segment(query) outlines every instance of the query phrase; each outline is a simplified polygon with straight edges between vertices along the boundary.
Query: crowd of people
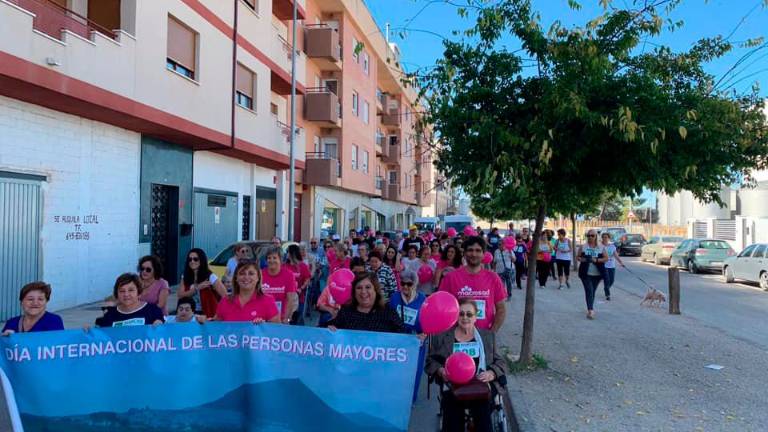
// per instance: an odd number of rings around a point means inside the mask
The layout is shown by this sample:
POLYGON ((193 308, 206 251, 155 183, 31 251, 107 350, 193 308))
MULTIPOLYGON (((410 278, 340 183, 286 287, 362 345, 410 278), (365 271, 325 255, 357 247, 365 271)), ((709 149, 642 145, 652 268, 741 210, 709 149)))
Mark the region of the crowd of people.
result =
MULTIPOLYGON (((210 269, 205 251, 196 247, 188 252, 178 288, 175 313, 169 313, 170 286, 165 279, 161 260, 154 256, 141 257, 135 272, 124 273, 116 278, 110 299, 103 308, 105 314, 94 321, 97 328, 170 323, 205 323, 211 321, 236 321, 300 325, 315 311, 319 314, 317 325, 334 331, 338 329, 411 334, 422 340, 413 396, 415 402, 423 371, 446 389, 441 398, 446 421, 444 430, 464 430, 458 416, 469 410, 476 431, 490 430, 490 402, 462 401, 454 396, 446 379, 445 362, 455 350, 471 353, 476 365, 476 382, 488 384, 503 382, 506 364, 498 355, 495 336, 506 319, 506 302, 510 300, 514 288, 522 289, 522 281, 526 276, 532 244, 531 233, 526 227, 517 232, 511 223, 505 236, 515 238, 514 244, 505 242, 497 227, 488 233, 468 227, 461 233, 436 230, 420 232, 415 225, 405 234, 390 238, 366 228, 360 232, 352 231, 343 240, 337 236, 320 241, 313 237, 308 244, 291 244, 284 250, 278 238, 259 260, 247 242, 237 244, 223 276, 219 277, 210 269), (444 291, 456 297, 460 307, 455 326, 446 332, 428 339, 421 329, 419 313, 427 297, 438 291, 444 291), (336 303, 326 282, 330 275, 344 267, 354 273, 351 299, 343 304, 336 303)), ((603 280, 606 299, 610 300, 616 262, 622 264, 607 233, 598 243, 596 232, 590 231, 575 256, 579 264, 578 274, 584 285, 588 318, 594 318, 594 299, 598 284, 603 280)), ((3 334, 64 329, 62 318, 45 310, 51 295, 51 286, 43 282, 33 282, 23 287, 19 296, 23 313, 5 323, 3 334)), ((543 232, 538 245, 536 282, 543 289, 550 278, 558 282, 558 289, 568 288, 574 245, 563 230, 543 232)))

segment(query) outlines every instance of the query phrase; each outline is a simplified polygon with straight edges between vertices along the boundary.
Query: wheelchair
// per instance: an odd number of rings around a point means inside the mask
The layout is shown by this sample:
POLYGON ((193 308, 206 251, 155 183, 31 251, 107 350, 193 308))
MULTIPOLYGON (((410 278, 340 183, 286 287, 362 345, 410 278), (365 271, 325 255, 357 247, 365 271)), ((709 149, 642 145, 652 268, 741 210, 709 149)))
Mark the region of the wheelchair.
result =
MULTIPOLYGON (((507 385, 506 376, 501 376, 490 384, 491 392, 490 400, 491 408, 491 427, 493 432, 518 432, 518 429, 512 417, 513 413, 512 406, 506 386, 507 385)), ((442 398, 445 391, 450 391, 449 386, 450 385, 431 375, 428 380, 427 395, 429 399, 431 386, 434 383, 438 385, 438 393, 437 397, 439 402, 438 423, 437 432, 443 431, 444 411, 442 398)), ((470 432, 474 432, 474 427, 471 414, 468 409, 464 409, 464 431, 470 432)))

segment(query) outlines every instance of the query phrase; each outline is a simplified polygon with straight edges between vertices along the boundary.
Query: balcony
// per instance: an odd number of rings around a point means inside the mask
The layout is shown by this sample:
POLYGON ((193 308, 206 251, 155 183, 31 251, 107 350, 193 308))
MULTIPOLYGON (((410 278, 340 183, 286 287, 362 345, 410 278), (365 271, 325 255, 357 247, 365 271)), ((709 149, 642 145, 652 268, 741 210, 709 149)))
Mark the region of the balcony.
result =
POLYGON ((402 196, 400 186, 399 184, 395 184, 391 183, 387 185, 388 189, 387 195, 387 199, 395 201, 401 201, 403 197, 402 196))
POLYGON ((375 189, 378 191, 380 191, 384 189, 384 184, 385 186, 384 179, 382 176, 376 176, 375 179, 375 189))
POLYGON ((297 13, 297 19, 302 20, 306 19, 305 5, 303 0, 273 0, 272 5, 272 14, 280 20, 283 21, 291 20, 293 17, 293 8, 294 2, 298 2, 297 13))
POLYGON ((384 135, 378 134, 375 137, 375 151, 377 156, 381 156, 383 153, 384 149, 386 146, 386 138, 384 135))
POLYGON ((305 111, 304 115, 306 120, 310 121, 317 122, 323 127, 336 128, 341 127, 341 107, 337 95, 331 92, 326 87, 316 87, 314 88, 308 88, 305 97, 305 111))
POLYGON ((342 71, 342 48, 339 39, 339 31, 326 24, 305 25, 305 52, 308 57, 314 60, 320 69, 326 71, 342 71))
POLYGON ((319 186, 324 186, 341 187, 341 166, 340 161, 323 152, 307 152, 306 157, 304 178, 305 184, 319 186))
MULTIPOLYGON (((59 40, 62 40, 62 32, 66 30, 88 40, 92 40, 92 33, 97 32, 111 39, 116 40, 118 35, 113 30, 101 25, 55 2, 47 0, 8 0, 8 2, 34 14, 33 29, 59 40)), ((120 16, 117 10, 117 17, 111 17, 110 21, 116 20, 119 28, 120 16)), ((113 11, 104 11, 110 15, 114 15, 113 11)))
POLYGON ((381 115, 381 122, 383 125, 396 128, 400 128, 400 114, 399 110, 390 110, 389 112, 381 115))
POLYGON ((381 161, 386 164, 399 165, 400 163, 400 144, 396 140, 392 140, 388 145, 383 146, 382 150, 381 161))
MULTIPOLYGON (((274 24, 272 26, 272 34, 269 41, 269 56, 283 72, 271 71, 271 90, 280 95, 290 95, 291 87, 290 73, 292 68, 292 48, 291 44, 287 39, 286 30, 282 30, 274 24)), ((301 93, 303 89, 302 83, 306 74, 306 58, 297 46, 295 50, 296 56, 296 64, 297 92, 301 93)))
POLYGON ((382 90, 377 88, 376 95, 376 102, 377 114, 382 114, 384 111, 384 107, 386 107, 388 103, 388 101, 387 94, 382 91, 382 90))

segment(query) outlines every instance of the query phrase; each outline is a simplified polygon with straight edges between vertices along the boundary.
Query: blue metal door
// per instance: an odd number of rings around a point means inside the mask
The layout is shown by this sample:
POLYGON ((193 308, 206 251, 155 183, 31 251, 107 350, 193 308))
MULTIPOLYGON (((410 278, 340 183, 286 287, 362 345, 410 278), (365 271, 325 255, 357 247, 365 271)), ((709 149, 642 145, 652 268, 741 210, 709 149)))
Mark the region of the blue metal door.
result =
POLYGON ((42 222, 42 198, 41 185, 42 177, 4 172, 0 171, 0 321, 4 321, 13 316, 20 314, 20 304, 18 294, 21 287, 30 282, 41 280, 40 264, 40 233, 42 222))
POLYGON ((238 240, 238 231, 240 227, 240 218, 238 210, 238 198, 236 194, 228 192, 211 191, 195 189, 194 216, 194 247, 202 248, 211 259, 223 249, 238 240))

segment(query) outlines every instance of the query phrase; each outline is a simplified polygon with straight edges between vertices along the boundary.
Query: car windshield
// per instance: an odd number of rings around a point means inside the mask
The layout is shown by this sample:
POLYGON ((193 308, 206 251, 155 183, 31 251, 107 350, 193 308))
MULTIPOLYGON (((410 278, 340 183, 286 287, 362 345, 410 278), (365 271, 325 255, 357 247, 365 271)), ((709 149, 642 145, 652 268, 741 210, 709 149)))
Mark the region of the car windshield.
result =
POLYGON ((639 242, 644 240, 644 238, 642 235, 638 234, 634 234, 632 235, 627 235, 626 240, 632 242, 639 242))
POLYGON ((724 241, 701 241, 700 244, 700 248, 707 249, 729 249, 730 246, 724 241))
POLYGON ((664 237, 660 240, 663 242, 672 243, 677 243, 682 241, 684 239, 681 237, 664 237))

